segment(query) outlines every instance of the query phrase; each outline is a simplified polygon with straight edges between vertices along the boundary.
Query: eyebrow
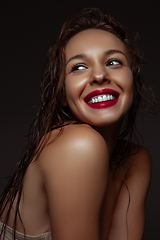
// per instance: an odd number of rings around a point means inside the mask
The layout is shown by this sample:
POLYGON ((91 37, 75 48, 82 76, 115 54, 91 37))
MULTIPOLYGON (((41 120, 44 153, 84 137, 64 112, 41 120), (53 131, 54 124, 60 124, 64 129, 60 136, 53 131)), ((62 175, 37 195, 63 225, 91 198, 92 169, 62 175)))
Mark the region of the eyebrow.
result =
MULTIPOLYGON (((127 61, 128 59, 125 53, 119 50, 114 49, 110 49, 112 50, 109 50, 105 52, 104 51, 104 55, 109 56, 110 55, 114 55, 112 54, 118 53, 122 54, 126 57, 127 61)), ((66 66, 71 60, 78 59, 83 59, 87 58, 87 55, 83 53, 82 54, 78 54, 72 57, 67 61, 66 66)))

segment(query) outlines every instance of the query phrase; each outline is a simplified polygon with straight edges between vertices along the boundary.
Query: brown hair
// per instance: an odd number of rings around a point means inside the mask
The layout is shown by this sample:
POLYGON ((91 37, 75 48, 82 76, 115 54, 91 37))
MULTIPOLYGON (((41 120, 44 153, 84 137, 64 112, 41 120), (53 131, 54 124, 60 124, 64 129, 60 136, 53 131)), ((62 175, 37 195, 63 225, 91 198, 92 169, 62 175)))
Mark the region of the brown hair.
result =
POLYGON ((68 106, 64 108, 63 103, 65 96, 64 82, 65 78, 65 57, 64 50, 67 43, 73 36, 82 31, 91 28, 102 29, 112 33, 118 37, 124 44, 128 50, 131 61, 131 68, 134 80, 134 100, 132 106, 127 115, 125 123, 119 137, 122 138, 128 136, 128 142, 124 154, 119 161, 120 164, 129 153, 129 148, 132 136, 137 111, 142 105, 144 84, 141 75, 142 59, 135 45, 131 42, 122 26, 115 20, 111 16, 103 14, 99 9, 85 9, 70 19, 66 21, 56 42, 49 49, 41 83, 41 103, 35 120, 33 126, 33 132, 30 140, 21 160, 17 165, 0 201, 0 217, 7 206, 8 210, 4 224, 7 224, 12 205, 18 193, 17 207, 15 215, 14 230, 16 230, 16 224, 17 216, 19 216, 19 206, 23 185, 23 181, 26 170, 33 159, 33 157, 38 157, 45 145, 46 145, 50 135, 49 134, 53 129, 60 128, 67 124, 79 123, 79 121, 73 117, 68 106))

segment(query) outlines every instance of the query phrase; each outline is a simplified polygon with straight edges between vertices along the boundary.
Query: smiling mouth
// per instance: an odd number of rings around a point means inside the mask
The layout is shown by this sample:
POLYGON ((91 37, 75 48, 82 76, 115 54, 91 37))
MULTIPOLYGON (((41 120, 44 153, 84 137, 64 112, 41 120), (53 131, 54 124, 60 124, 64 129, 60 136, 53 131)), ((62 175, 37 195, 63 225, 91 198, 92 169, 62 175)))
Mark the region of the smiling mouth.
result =
POLYGON ((89 107, 97 109, 104 108, 112 107, 113 106, 118 102, 119 98, 119 93, 112 89, 99 89, 101 90, 96 90, 88 94, 84 99, 85 102, 89 107))
POLYGON ((107 94, 108 95, 104 94, 102 95, 96 96, 92 98, 87 102, 92 104, 96 103, 103 102, 115 100, 117 98, 115 96, 107 94))

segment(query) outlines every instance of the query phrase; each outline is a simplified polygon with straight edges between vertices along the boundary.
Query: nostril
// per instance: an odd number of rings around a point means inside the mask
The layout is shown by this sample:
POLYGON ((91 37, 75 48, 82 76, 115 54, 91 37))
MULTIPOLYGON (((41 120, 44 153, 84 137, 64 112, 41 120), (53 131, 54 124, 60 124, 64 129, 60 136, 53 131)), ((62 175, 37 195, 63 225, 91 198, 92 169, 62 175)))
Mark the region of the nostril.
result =
POLYGON ((107 82, 107 80, 105 79, 103 79, 102 82, 107 82))
POLYGON ((101 78, 98 79, 96 78, 92 80, 92 84, 101 84, 106 83, 111 81, 107 78, 103 78, 99 79, 101 78))

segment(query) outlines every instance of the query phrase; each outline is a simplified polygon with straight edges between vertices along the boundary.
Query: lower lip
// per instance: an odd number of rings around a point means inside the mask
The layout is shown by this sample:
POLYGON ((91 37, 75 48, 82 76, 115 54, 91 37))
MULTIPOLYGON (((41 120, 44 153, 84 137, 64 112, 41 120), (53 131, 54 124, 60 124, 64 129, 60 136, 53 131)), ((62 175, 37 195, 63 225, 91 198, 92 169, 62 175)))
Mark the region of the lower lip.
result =
POLYGON ((90 107, 96 109, 108 108, 113 106, 116 105, 117 101, 118 103, 119 98, 118 96, 115 100, 103 102, 96 103, 90 104, 92 103, 85 103, 90 107))

